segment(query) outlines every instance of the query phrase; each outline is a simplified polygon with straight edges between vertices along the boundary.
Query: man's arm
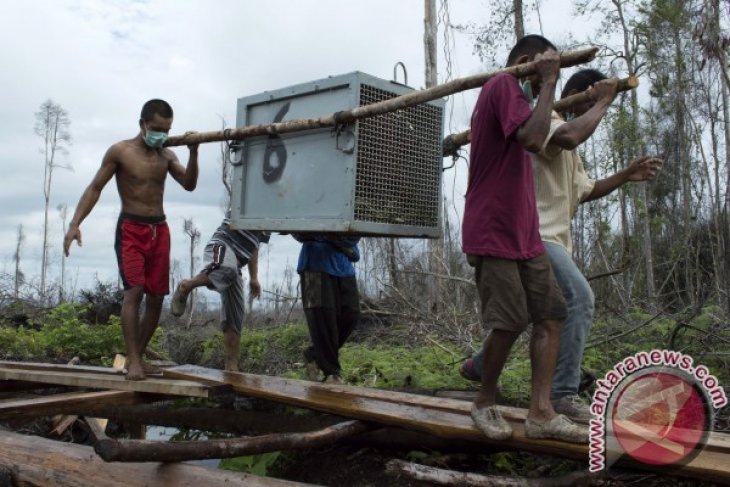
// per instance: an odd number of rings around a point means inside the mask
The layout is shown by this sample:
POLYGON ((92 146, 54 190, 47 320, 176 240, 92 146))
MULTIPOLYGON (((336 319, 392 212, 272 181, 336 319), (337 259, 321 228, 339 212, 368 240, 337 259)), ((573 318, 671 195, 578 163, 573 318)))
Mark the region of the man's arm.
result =
POLYGON ((187 191, 192 191, 196 188, 199 173, 198 162, 198 144, 188 146, 190 152, 188 162, 186 167, 183 167, 180 163, 176 155, 169 149, 164 149, 170 152, 169 172, 174 179, 187 191))
POLYGON ((97 202, 104 187, 116 172, 118 157, 117 159, 118 146, 114 145, 108 149, 103 158, 101 166, 89 185, 85 190, 78 203, 75 211, 64 239, 64 253, 68 257, 72 241, 76 240, 78 245, 82 247, 82 239, 80 229, 80 225, 89 214, 97 202))
POLYGON ((616 94, 617 80, 613 78, 603 80, 595 84, 586 91, 591 99, 595 101, 592 107, 580 116, 572 120, 561 125, 554 133, 549 142, 551 144, 567 150, 572 150, 591 136, 600 122, 607 112, 616 94))
POLYGON ((601 180, 596 181, 593 191, 580 203, 591 201, 606 196, 624 184, 629 181, 639 182, 651 179, 659 172, 663 163, 663 160, 650 156, 644 156, 633 161, 624 169, 613 175, 601 180))
POLYGON ((248 271, 250 279, 249 284, 250 294, 251 298, 259 298, 261 294, 261 288, 260 284, 258 280, 258 250, 256 250, 251 256, 248 263, 248 271))
POLYGON ((515 132, 516 141, 530 152, 537 153, 541 148, 549 132, 555 89, 560 67, 560 57, 556 51, 550 50, 534 57, 537 64, 537 72, 541 79, 541 84, 538 101, 531 115, 515 132))

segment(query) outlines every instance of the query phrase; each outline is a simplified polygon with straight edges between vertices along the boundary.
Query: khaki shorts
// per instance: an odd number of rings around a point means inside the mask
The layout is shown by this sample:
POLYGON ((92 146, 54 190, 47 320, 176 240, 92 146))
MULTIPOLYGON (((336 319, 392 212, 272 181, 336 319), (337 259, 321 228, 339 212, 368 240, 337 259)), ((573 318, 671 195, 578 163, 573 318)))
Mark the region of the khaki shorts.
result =
POLYGON ((468 255, 467 259, 470 265, 474 267, 478 292, 480 297, 482 318, 485 328, 517 332, 523 332, 529 323, 537 323, 547 320, 564 320, 566 316, 566 306, 564 298, 555 278, 548 256, 545 253, 537 257, 523 261, 515 261, 485 256, 468 255))

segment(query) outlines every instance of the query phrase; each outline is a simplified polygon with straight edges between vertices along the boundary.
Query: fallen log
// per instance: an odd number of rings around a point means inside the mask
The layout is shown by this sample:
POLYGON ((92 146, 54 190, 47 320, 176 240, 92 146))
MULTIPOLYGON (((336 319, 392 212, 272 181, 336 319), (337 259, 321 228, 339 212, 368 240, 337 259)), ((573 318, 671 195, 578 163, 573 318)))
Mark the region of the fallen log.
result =
MULTIPOLYGON (((255 125, 209 132, 196 132, 169 137, 164 145, 168 147, 231 140, 241 140, 255 136, 279 134, 350 124, 361 119, 368 118, 421 104, 451 95, 458 92, 480 87, 490 78, 498 74, 506 73, 519 77, 529 76, 536 72, 536 62, 528 62, 491 72, 457 79, 423 90, 413 92, 387 100, 311 119, 304 119, 268 124, 255 125)), ((569 67, 591 61, 597 52, 598 48, 589 48, 581 50, 560 53, 561 67, 569 67)))
MULTIPOLYGON (((117 422, 128 424, 137 422, 149 425, 153 425, 250 436, 277 433, 293 433, 325 428, 348 419, 334 415, 318 414, 295 416, 266 411, 249 411, 227 410, 223 413, 220 409, 206 408, 186 408, 174 409, 163 403, 153 405, 145 404, 116 407, 101 411, 94 411, 95 415, 111 419, 117 422)), ((340 440, 338 444, 381 449, 412 450, 425 450, 447 452, 463 452, 484 451, 486 446, 478 442, 465 440, 447 440, 424 433, 397 428, 384 427, 377 430, 360 434, 340 440)), ((80 417, 85 415, 84 410, 77 410, 80 417)))
POLYGON ((390 461, 386 465, 386 472, 392 475, 406 477, 410 479, 440 485, 467 487, 564 487, 588 485, 593 485, 597 477, 587 471, 574 472, 558 477, 544 478, 509 477, 460 472, 432 467, 395 459, 390 461))
POLYGON ((344 422, 321 430, 303 433, 275 434, 253 437, 218 440, 196 441, 165 442, 142 440, 114 440, 97 433, 93 448, 101 458, 108 462, 178 462, 195 460, 229 458, 277 451, 315 448, 373 429, 369 424, 358 420, 344 422))
MULTIPOLYGON (((81 416, 92 415, 113 420, 120 423, 136 423, 166 427, 183 428, 239 435, 257 435, 262 434, 304 432, 327 427, 346 420, 346 418, 329 415, 308 415, 303 417, 278 413, 271 411, 221 409, 208 407, 189 407, 171 408, 168 402, 154 404, 122 405, 86 412, 84 408, 77 409, 76 413, 81 416)), ((272 402, 272 409, 278 405, 272 402)))
MULTIPOLYGON (((467 130, 459 133, 449 135, 445 137, 442 144, 444 157, 451 156, 458 156, 458 149, 471 142, 471 131, 467 130)), ((576 105, 590 101, 589 95, 585 91, 580 93, 566 97, 555 102, 553 106, 554 111, 561 112, 576 105)), ((639 81, 636 76, 630 75, 629 77, 618 80, 617 92, 621 92, 631 90, 639 86, 639 81)))
POLYGON ((290 487, 301 486, 305 484, 241 473, 207 468, 183 463, 122 463, 108 464, 96 456, 90 447, 9 432, 0 432, 0 463, 11 470, 14 483, 1 485, 30 485, 40 487, 120 487, 138 486, 157 487, 197 487, 211 485, 258 487, 290 487))

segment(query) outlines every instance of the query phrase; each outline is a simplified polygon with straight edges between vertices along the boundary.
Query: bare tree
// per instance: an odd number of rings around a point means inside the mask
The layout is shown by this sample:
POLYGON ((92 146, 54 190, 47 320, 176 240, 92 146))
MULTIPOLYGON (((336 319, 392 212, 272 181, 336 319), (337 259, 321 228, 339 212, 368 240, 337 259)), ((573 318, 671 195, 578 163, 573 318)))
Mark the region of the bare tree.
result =
POLYGON ((17 232, 16 249, 13 257, 15 261, 14 293, 14 298, 17 300, 19 297, 19 290, 24 280, 24 276, 20 268, 21 252, 25 239, 25 235, 23 229, 23 225, 19 224, 17 228, 17 232))
MULTIPOLYGON (((66 256, 63 251, 61 254, 61 270, 59 292, 59 301, 62 302, 65 300, 65 274, 66 256)), ((62 236, 66 234, 67 206, 66 204, 60 204, 57 206, 57 210, 62 221, 62 227, 63 231, 62 236)))
MULTIPOLYGON (((437 27, 436 0, 425 0, 424 33, 425 68, 425 79, 426 89, 438 85, 437 56, 437 27)), ((427 253, 429 271, 435 274, 441 272, 443 265, 443 238, 439 237, 428 241, 428 255, 427 253)), ((428 276, 428 298, 431 309, 438 311, 438 300, 442 293, 440 280, 428 276)), ((387 246, 388 260, 392 283, 397 286, 397 279, 396 256, 397 244, 394 239, 390 239, 387 246)), ((443 234, 443 222, 439 218, 440 233, 443 234)))
POLYGON ((176 286, 179 281, 182 280, 182 274, 180 262, 177 258, 173 258, 171 263, 170 276, 170 289, 176 289, 176 286))
POLYGON ((523 9, 523 0, 513 0, 514 24, 515 36, 517 40, 518 40, 525 36, 524 26, 523 9))
MULTIPOLYGON (((184 221, 183 228, 184 232, 190 239, 190 245, 189 249, 190 253, 190 277, 192 278, 195 274, 195 250, 200 239, 201 234, 195 225, 192 218, 186 219, 184 221)), ((190 304, 189 312, 192 318, 196 296, 195 290, 193 290, 192 295, 189 300, 190 304)), ((190 322, 189 320, 188 327, 190 322)))
POLYGON ((44 174, 43 191, 45 203, 41 269, 40 298, 42 302, 46 300, 46 276, 48 261, 48 217, 53 170, 57 167, 69 168, 69 166, 59 166, 55 161, 57 153, 68 154, 67 146, 71 144, 71 136, 69 130, 70 122, 67 111, 50 99, 41 104, 39 111, 35 113, 36 120, 35 133, 43 139, 43 144, 40 149, 44 157, 44 174))
MULTIPOLYGON (((228 141, 220 142, 220 156, 221 178, 225 190, 224 199, 222 203, 224 212, 230 209, 231 205, 232 190, 231 181, 231 174, 232 166, 230 158, 230 153, 228 141)), ((226 121, 221 117, 221 126, 222 130, 226 129, 226 121)))

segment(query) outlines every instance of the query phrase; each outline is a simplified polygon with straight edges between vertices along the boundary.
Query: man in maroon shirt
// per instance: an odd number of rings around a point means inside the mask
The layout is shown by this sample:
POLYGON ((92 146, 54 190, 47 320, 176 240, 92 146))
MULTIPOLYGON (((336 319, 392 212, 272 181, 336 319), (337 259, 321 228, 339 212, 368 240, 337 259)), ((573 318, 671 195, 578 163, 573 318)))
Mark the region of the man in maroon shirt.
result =
POLYGON ((559 345, 560 329, 566 314, 565 303, 541 241, 535 198, 530 152, 539 151, 548 134, 556 83, 559 73, 559 56, 552 44, 541 36, 529 35, 520 39, 509 54, 507 66, 536 60, 536 74, 521 80, 509 74, 500 74, 487 81, 481 90, 471 121, 472 136, 469 175, 463 222, 463 250, 474 270, 482 308, 483 323, 491 330, 484 343, 485 357, 481 388, 472 406, 472 417, 479 428, 491 439, 508 439, 513 432, 495 404, 497 382, 513 344, 529 323, 533 324, 530 347, 532 382, 530 405, 525 425, 525 436, 532 438, 547 438, 584 443, 588 441, 588 431, 552 409, 550 391, 559 345), (530 107, 533 90, 539 97, 534 109, 530 107))

